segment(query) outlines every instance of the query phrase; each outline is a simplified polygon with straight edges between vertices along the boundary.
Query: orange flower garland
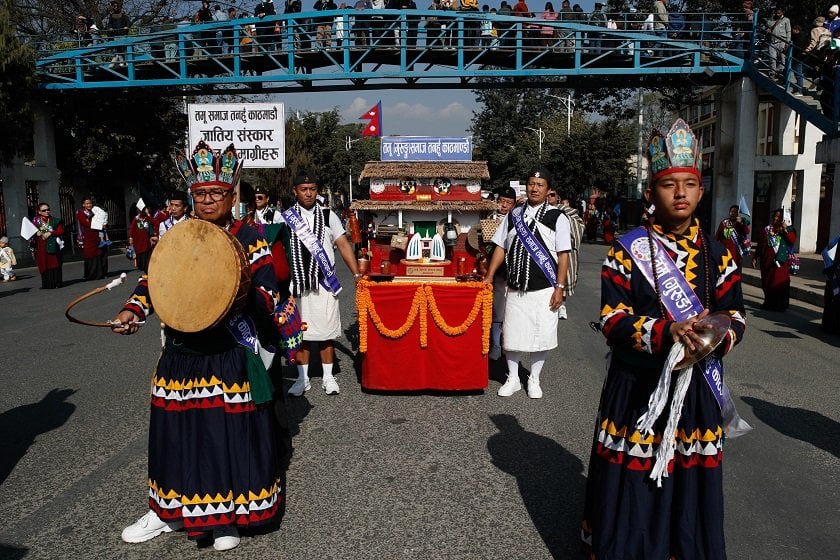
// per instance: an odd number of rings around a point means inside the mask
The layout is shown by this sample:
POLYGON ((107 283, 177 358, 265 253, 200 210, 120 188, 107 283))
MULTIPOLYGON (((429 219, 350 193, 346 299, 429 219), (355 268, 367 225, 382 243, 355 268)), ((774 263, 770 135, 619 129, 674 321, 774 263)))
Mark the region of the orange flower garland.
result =
MULTIPOLYGON (((405 323, 397 329, 391 329, 384 325, 374 306, 367 282, 359 282, 359 287, 357 295, 357 304, 360 335, 360 352, 367 352, 367 324, 366 319, 368 315, 379 333, 388 338, 397 339, 406 335, 412 328, 424 302, 424 292, 419 286, 416 290, 405 323)), ((425 313, 421 313, 421 347, 426 347, 423 342, 427 335, 425 331, 425 313)))
POLYGON ((368 315, 377 330, 384 337, 395 339, 403 337, 410 331, 419 314, 420 324, 420 346, 425 349, 428 345, 428 324, 427 309, 440 330, 450 336, 461 336, 474 324, 480 311, 482 314, 482 354, 489 353, 489 336, 492 319, 492 287, 488 284, 477 282, 460 283, 461 286, 480 289, 473 306, 464 322, 457 326, 450 326, 442 316, 435 299, 432 286, 428 284, 418 284, 405 323, 397 329, 390 329, 384 325, 373 304, 369 287, 372 283, 364 280, 359 282, 357 294, 357 308, 359 324, 360 345, 359 350, 366 353, 368 330, 367 320, 368 315))

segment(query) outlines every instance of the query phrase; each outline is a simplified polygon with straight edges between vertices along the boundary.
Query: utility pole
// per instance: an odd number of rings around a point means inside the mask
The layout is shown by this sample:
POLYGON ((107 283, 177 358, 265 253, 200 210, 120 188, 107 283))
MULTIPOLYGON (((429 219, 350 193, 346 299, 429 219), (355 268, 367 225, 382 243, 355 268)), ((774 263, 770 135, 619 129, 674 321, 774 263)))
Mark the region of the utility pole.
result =
POLYGON ((541 161, 542 148, 544 139, 545 137, 545 133, 541 127, 537 129, 530 127, 524 127, 527 129, 536 132, 538 135, 538 142, 539 160, 541 161))
POLYGON ((566 97, 557 96, 552 94, 547 94, 547 96, 557 99, 561 102, 566 110, 567 114, 567 136, 570 136, 571 122, 572 114, 573 110, 574 102, 572 98, 572 93, 573 92, 569 91, 566 97))

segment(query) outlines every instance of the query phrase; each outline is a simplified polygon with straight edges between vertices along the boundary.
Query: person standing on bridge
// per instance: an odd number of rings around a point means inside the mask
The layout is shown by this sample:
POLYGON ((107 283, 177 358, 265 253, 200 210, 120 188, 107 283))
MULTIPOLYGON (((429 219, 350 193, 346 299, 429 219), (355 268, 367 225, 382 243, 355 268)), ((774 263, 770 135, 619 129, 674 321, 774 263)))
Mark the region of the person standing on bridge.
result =
POLYGON ((777 79, 784 80, 786 68, 786 61, 788 45, 791 41, 791 24, 789 19, 785 15, 785 9, 781 6, 777 6, 774 13, 774 18, 767 21, 767 31, 769 35, 770 44, 771 70, 774 72, 777 79))
POLYGON ((696 138, 682 119, 678 119, 665 137, 655 131, 646 150, 651 175, 645 194, 646 202, 655 204, 655 224, 633 229, 613 243, 601 268, 601 329, 612 351, 598 409, 589 466, 581 536, 585 558, 593 560, 642 560, 674 558, 700 560, 725 559, 722 447, 727 424, 720 409, 730 403, 727 392, 719 388, 723 369, 718 361, 742 339, 745 328, 740 271, 725 248, 704 232, 693 214, 704 194, 700 179, 701 156, 696 138), (677 384, 666 383, 660 399, 653 399, 664 365, 675 344, 683 344, 689 351, 702 342, 698 334, 709 327, 703 320, 709 312, 727 313, 732 322, 722 342, 709 358, 678 374, 677 384), (670 295, 677 291, 685 296, 678 307, 670 295), (650 255, 658 256, 653 267, 650 255))
MULTIPOLYGON (((127 35, 130 25, 130 21, 123 9, 122 1, 115 0, 110 3, 110 11, 108 15, 107 26, 106 28, 110 36, 117 38, 127 35)), ((112 65, 120 63, 125 66, 123 54, 116 54, 111 61, 112 65)), ((121 52, 125 52, 124 48, 121 52)))
MULTIPOLYGON (((655 0, 654 5, 654 30, 655 34, 665 39, 668 37, 669 20, 669 16, 667 8, 663 0, 655 0)), ((663 43, 660 43, 657 52, 658 56, 664 56, 665 52, 665 48, 663 43)))

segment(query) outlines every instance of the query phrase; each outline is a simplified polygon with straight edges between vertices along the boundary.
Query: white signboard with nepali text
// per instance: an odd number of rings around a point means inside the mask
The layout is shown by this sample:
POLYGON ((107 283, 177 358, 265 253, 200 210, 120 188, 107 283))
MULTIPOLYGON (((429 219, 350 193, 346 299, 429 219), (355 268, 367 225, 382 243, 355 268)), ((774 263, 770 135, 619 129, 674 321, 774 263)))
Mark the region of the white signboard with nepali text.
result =
POLYGON ((212 149, 221 151, 233 143, 246 168, 285 168, 285 119, 283 103, 238 103, 236 104, 190 104, 188 108, 189 130, 189 144, 187 154, 191 154, 198 142, 203 139, 212 149))
POLYGON ((450 138, 406 136, 384 136, 381 140, 381 161, 472 161, 472 149, 471 138, 450 138))

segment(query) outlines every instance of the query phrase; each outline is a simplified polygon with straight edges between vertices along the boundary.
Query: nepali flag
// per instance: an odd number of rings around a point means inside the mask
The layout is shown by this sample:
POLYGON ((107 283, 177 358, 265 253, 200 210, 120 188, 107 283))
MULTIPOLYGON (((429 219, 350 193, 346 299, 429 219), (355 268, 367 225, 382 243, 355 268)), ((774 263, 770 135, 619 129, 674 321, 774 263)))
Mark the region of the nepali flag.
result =
POLYGON ((359 118, 362 120, 369 120, 368 124, 365 127, 360 136, 369 136, 380 137, 382 136, 381 113, 381 100, 376 105, 359 118))

